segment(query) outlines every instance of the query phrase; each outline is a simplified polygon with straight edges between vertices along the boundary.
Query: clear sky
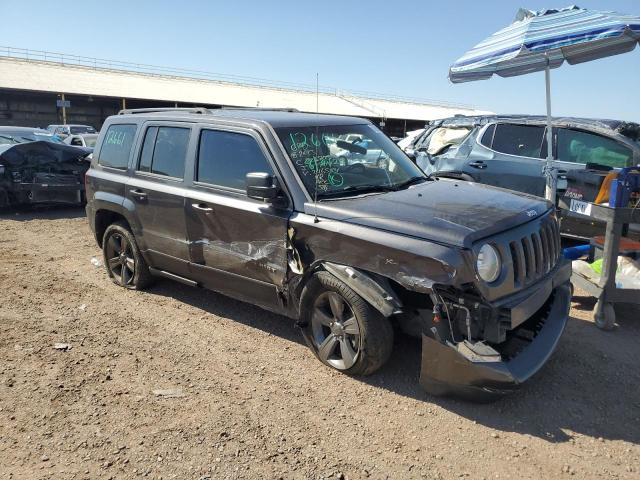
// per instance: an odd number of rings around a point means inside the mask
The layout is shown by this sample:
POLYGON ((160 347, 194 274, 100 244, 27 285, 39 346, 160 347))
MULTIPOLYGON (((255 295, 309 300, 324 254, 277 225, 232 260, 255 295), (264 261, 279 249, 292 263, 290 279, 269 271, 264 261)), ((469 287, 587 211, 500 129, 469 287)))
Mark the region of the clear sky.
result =
MULTIPOLYGON (((248 1, 187 1, 85 0, 81 2, 48 2, 32 0, 20 5, 8 0, 0 0, 3 7, 0 45, 59 52, 95 57, 300 83, 314 84, 317 71, 322 85, 351 90, 363 90, 469 104, 501 113, 545 113, 544 73, 506 79, 494 77, 489 80, 453 85, 446 79, 449 65, 478 42, 511 22, 520 6, 536 9, 566 6, 570 0, 554 3, 536 0, 516 1, 379 1, 318 0, 248 1)), ((574 115, 615 118, 640 121, 640 51, 640 47, 633 52, 576 66, 566 64, 552 72, 553 114, 574 115)), ((640 15, 640 0, 577 0, 580 7, 640 15)))

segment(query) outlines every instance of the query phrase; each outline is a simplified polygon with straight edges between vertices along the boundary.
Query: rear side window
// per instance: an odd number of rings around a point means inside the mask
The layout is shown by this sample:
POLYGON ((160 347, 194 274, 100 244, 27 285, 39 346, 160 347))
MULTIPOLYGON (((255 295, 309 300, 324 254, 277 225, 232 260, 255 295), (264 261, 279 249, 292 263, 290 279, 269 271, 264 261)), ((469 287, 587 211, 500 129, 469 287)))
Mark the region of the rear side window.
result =
POLYGON ((221 131, 203 130, 200 137, 197 171, 197 181, 240 190, 246 189, 246 174, 252 172, 274 173, 260 147, 254 138, 245 134, 221 131))
POLYGON ((527 125, 505 124, 496 125, 491 148, 496 151, 507 154, 536 158, 540 158, 543 138, 545 128, 543 126, 527 125))
POLYGON ((147 128, 140 158, 138 170, 144 172, 148 172, 182 179, 184 175, 184 169, 190 134, 190 129, 178 127, 154 127, 147 128))
POLYGON ((629 166, 632 159, 632 150, 612 139, 596 134, 584 131, 559 128, 557 135, 557 154, 558 160, 583 164, 592 163, 618 168, 629 166))
POLYGON ((134 137, 136 132, 137 126, 134 124, 121 124, 117 125, 111 125, 108 129, 104 138, 100 151, 100 155, 98 163, 103 166, 121 169, 127 168, 134 137))

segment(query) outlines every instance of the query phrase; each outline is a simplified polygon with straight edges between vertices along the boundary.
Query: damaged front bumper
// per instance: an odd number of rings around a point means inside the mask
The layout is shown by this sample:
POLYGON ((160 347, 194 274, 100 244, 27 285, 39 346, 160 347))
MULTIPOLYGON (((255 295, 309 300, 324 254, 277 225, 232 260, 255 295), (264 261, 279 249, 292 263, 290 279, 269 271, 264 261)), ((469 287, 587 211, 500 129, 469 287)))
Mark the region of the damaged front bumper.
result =
POLYGON ((53 203, 81 204, 84 190, 83 184, 79 182, 73 183, 37 183, 25 183, 15 184, 12 192, 18 203, 22 204, 53 203))
POLYGON ((563 272, 561 276, 550 280, 550 293, 545 303, 525 321, 536 334, 525 346, 510 356, 502 355, 492 348, 481 343, 471 344, 465 341, 455 345, 449 342, 441 342, 423 333, 422 338, 422 358, 420 384, 426 391, 435 395, 451 395, 475 401, 490 401, 513 391, 533 375, 547 362, 558 343, 567 322, 570 306, 570 285, 563 272))

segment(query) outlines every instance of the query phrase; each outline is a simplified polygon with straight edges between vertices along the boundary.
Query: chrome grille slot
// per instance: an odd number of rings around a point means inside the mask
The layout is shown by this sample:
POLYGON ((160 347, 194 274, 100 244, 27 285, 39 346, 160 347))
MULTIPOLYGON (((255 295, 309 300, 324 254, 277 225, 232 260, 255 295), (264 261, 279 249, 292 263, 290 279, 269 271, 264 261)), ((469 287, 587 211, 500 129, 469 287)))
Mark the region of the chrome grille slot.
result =
POLYGON ((552 260, 554 256, 552 244, 553 243, 550 236, 549 229, 548 225, 543 225, 540 231, 540 235, 542 242, 542 247, 547 253, 544 258, 544 273, 548 272, 551 268, 552 260))
POLYGON ((544 271, 544 253, 541 242, 540 235, 536 232, 531 235, 533 246, 534 244, 535 258, 536 278, 540 276, 544 271))
POLYGON ((525 280, 525 271, 526 267, 524 259, 524 254, 522 244, 521 242, 514 242, 509 243, 511 257, 512 257, 513 270, 514 282, 515 287, 519 287, 523 285, 525 280))
POLYGON ((523 246, 525 259, 525 283, 529 283, 533 279, 535 270, 535 264, 533 244, 530 237, 527 236, 522 239, 523 246))

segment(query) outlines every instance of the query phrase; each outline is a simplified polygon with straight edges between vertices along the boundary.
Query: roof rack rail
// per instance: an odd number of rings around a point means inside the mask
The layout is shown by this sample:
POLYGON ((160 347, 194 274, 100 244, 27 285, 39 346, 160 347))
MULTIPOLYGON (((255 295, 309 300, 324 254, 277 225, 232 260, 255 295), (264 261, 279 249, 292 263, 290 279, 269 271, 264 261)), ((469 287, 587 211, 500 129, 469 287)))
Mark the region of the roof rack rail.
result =
POLYGON ((269 111, 294 112, 301 112, 296 108, 287 107, 279 108, 257 107, 228 106, 223 106, 219 108, 222 110, 246 110, 269 111))
POLYGON ((183 112, 188 113, 207 114, 211 113, 209 109, 202 107, 192 107, 188 108, 176 107, 163 107, 159 108, 149 108, 127 109, 123 109, 118 112, 118 115, 133 114, 151 113, 166 112, 183 112))

